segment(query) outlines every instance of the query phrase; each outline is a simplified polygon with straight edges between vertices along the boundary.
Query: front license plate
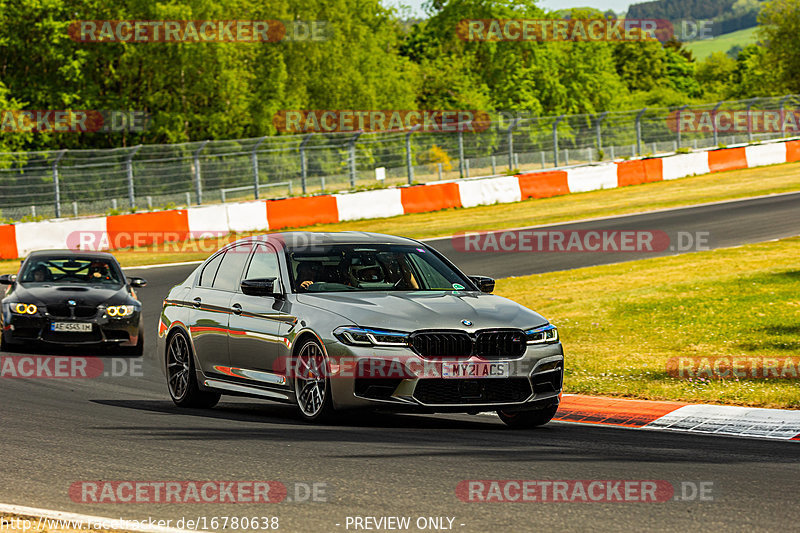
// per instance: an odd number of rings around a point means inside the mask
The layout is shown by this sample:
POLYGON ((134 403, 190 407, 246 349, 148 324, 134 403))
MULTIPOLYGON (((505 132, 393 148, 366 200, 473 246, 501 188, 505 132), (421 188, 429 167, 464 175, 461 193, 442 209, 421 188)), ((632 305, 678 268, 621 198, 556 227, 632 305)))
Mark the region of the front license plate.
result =
POLYGON ((509 368, 508 363, 443 363, 442 368, 442 378, 467 378, 471 379, 478 378, 504 378, 509 377, 509 368))
POLYGON ((92 332, 92 323, 74 322, 55 322, 51 324, 51 330, 58 332, 92 332))

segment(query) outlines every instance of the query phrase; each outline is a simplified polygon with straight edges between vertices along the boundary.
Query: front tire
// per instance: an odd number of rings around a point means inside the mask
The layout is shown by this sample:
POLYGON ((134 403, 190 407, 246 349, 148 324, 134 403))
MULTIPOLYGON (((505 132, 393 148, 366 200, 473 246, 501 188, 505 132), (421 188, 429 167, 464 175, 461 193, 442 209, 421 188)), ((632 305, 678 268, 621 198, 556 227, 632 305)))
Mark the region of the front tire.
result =
POLYGON ((167 344, 166 357, 166 365, 168 388, 173 401, 178 407, 193 408, 212 408, 219 402, 221 394, 213 392, 201 391, 197 383, 193 358, 188 339, 183 332, 179 331, 171 336, 167 344))
POLYGON ((555 415, 558 409, 558 404, 544 409, 527 411, 511 412, 505 412, 501 410, 497 411, 498 415, 503 422, 510 427, 518 429, 528 429, 538 427, 547 424, 555 415))
POLYGON ((334 411, 326 358, 321 346, 316 340, 309 339, 301 347, 297 353, 294 374, 294 387, 297 407, 300 415, 304 420, 311 422, 330 421, 333 417, 334 411))

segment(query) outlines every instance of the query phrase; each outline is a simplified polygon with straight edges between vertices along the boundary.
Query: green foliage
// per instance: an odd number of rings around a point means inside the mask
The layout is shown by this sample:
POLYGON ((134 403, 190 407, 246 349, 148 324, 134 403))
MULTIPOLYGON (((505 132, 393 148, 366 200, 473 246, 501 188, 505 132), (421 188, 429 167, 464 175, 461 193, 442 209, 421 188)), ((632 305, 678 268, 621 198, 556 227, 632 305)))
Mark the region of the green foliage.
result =
POLYGON ((800 33, 800 0, 770 0, 765 5, 759 17, 759 36, 766 43, 765 58, 770 66, 775 71, 779 88, 791 93, 800 92, 800 49, 797 45, 797 40, 800 33))
MULTIPOLYGON (((395 9, 384 7, 382 0, 277 0, 268 4, 257 0, 194 0, 190 2, 154 2, 147 0, 0 0, 0 109, 78 109, 143 110, 152 116, 147 132, 75 134, 5 134, 0 137, 0 151, 95 148, 275 135, 274 114, 281 109, 468 109, 484 111, 525 111, 534 115, 591 114, 602 111, 678 105, 719 98, 736 98, 800 91, 800 51, 795 43, 800 30, 800 0, 772 0, 764 5, 759 36, 764 44, 743 47, 735 59, 716 55, 700 64, 680 42, 467 42, 455 30, 462 19, 598 18, 613 15, 586 7, 548 13, 534 0, 429 0, 427 20, 404 21, 395 9), (66 32, 72 20, 136 20, 268 19, 326 21, 331 33, 327 40, 254 44, 238 43, 78 43, 66 32)), ((630 16, 664 18, 708 18, 754 12, 761 4, 752 0, 668 0, 631 7, 630 16)))

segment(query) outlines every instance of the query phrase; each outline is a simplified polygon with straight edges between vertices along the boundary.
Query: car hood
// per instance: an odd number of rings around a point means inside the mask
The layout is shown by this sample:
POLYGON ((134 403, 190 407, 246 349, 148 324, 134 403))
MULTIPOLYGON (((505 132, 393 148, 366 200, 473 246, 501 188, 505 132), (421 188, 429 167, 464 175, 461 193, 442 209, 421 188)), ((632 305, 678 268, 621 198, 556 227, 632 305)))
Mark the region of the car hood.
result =
POLYGON ((380 328, 409 332, 421 329, 451 329, 474 330, 490 328, 510 327, 523 329, 547 325, 547 320, 537 313, 503 297, 479 293, 427 292, 401 292, 335 293, 300 294, 297 299, 299 303, 312 306, 338 314, 350 321, 352 325, 380 328), (462 321, 472 322, 468 327, 462 321))
POLYGON ((55 303, 62 303, 68 300, 75 300, 78 305, 96 306, 102 303, 121 304, 127 302, 127 293, 124 287, 99 288, 82 286, 49 284, 40 286, 24 286, 17 284, 14 288, 13 295, 14 299, 39 305, 45 305, 55 303))

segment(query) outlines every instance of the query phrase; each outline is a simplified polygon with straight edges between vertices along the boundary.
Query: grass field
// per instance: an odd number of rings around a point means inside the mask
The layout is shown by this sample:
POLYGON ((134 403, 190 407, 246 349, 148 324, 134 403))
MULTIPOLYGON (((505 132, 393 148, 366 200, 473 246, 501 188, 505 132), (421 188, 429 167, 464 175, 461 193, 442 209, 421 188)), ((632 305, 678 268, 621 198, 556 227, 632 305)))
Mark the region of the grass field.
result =
POLYGON ((726 34, 720 35, 712 39, 692 41, 685 43, 685 47, 691 51, 698 62, 703 60, 715 52, 721 52, 725 53, 733 47, 737 45, 744 47, 752 43, 756 42, 756 27, 753 27, 726 34))
MULTIPOLYGON (((331 231, 368 231, 400 235, 415 238, 426 238, 451 235, 459 232, 502 229, 632 213, 665 208, 800 190, 800 162, 760 168, 718 173, 622 188, 567 195, 553 198, 529 200, 517 203, 444 210, 436 212, 405 215, 382 219, 363 220, 315 226, 305 229, 331 231)), ((130 266, 198 260, 208 257, 213 249, 222 242, 213 241, 183 247, 178 252, 173 245, 161 245, 158 250, 152 249, 123 250, 114 252, 124 266, 130 266)), ((19 265, 18 261, 0 262, 0 272, 14 272, 19 265)))
POLYGON ((665 400, 675 400, 800 409, 800 380, 795 379, 689 379, 668 376, 667 363, 673 357, 756 357, 779 358, 800 356, 800 238, 733 248, 500 280, 496 292, 538 311, 558 326, 566 354, 565 392, 665 400))

